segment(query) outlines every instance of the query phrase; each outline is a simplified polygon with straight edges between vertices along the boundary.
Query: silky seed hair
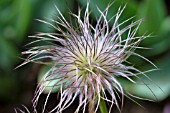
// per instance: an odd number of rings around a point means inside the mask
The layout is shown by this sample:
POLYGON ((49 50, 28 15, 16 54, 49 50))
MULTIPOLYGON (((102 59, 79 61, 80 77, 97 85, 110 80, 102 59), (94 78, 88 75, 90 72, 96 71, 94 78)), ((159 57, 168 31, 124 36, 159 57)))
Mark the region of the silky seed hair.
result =
MULTIPOLYGON (((35 46, 24 52, 21 53, 29 55, 25 60, 20 66, 24 65, 30 62, 33 62, 51 66, 51 67, 39 83, 36 90, 34 95, 33 102, 34 112, 37 113, 36 109, 40 96, 46 88, 50 89, 44 103, 42 113, 44 113, 49 99, 50 95, 56 87, 59 87, 59 91, 60 97, 59 103, 54 108, 49 111, 49 113, 55 112, 60 113, 71 105, 77 97, 79 100, 79 104, 74 112, 77 113, 81 110, 85 113, 87 106, 88 106, 89 111, 96 113, 99 107, 100 101, 102 100, 106 101, 109 105, 109 113, 111 113, 111 110, 114 104, 121 113, 123 105, 124 96, 129 98, 133 97, 141 99, 141 98, 135 96, 126 91, 121 83, 117 78, 124 78, 132 83, 136 84, 136 81, 131 77, 134 77, 142 81, 142 80, 138 75, 140 74, 146 77, 150 80, 152 80, 144 73, 156 70, 154 69, 143 72, 138 69, 134 67, 133 62, 129 63, 128 58, 132 55, 137 56, 147 61, 151 64, 157 69, 157 67, 150 61, 144 57, 139 54, 134 52, 136 48, 137 49, 147 49, 139 46, 140 42, 146 38, 150 35, 135 36, 143 19, 140 19, 129 24, 128 24, 134 17, 129 18, 119 23, 119 19, 125 8, 125 6, 120 6, 116 14, 109 19, 107 19, 108 10, 113 3, 109 4, 103 12, 97 7, 100 14, 99 18, 97 18, 95 26, 91 24, 89 17, 90 16, 89 9, 89 2, 88 2, 83 16, 80 8, 78 8, 78 14, 69 13, 74 17, 77 25, 76 27, 71 24, 73 22, 68 22, 58 8, 55 5, 56 11, 60 14, 57 16, 57 20, 47 18, 49 22, 42 20, 36 19, 39 21, 55 29, 58 33, 46 33, 40 32, 31 37, 38 39, 28 44, 32 44, 38 42, 46 41, 51 43, 51 44, 40 46, 35 46), (107 98, 106 92, 110 94, 111 98, 107 98), (127 33, 126 37, 122 36, 127 33), (126 27, 122 27, 126 24, 126 27), (113 23, 111 26, 111 21, 113 23)), ((24 107, 28 113, 28 109, 24 106, 24 107)), ((15 109, 16 111, 20 111, 20 109, 15 109)))

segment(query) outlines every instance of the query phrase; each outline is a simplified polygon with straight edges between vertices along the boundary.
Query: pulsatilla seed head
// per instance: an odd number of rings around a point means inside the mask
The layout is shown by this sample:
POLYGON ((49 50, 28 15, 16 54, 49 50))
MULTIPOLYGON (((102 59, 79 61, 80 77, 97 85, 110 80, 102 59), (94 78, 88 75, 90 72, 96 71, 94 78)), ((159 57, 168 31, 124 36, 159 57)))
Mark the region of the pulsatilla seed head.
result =
POLYGON ((142 21, 142 19, 135 21, 123 28, 122 27, 134 18, 132 17, 120 23, 118 21, 125 7, 120 7, 115 15, 109 19, 107 19, 108 8, 112 5, 108 5, 104 11, 102 11, 98 8, 97 8, 101 16, 96 20, 96 24, 94 27, 89 21, 89 2, 87 5, 83 18, 81 18, 81 9, 78 10, 78 15, 70 13, 75 19, 77 23, 77 27, 73 27, 73 25, 67 21, 57 7, 56 8, 59 14, 58 20, 47 19, 57 25, 53 25, 52 23, 41 20, 37 20, 49 25, 60 33, 39 33, 31 37, 39 38, 34 42, 43 41, 49 41, 54 44, 43 46, 39 46, 33 47, 29 50, 22 53, 25 54, 30 54, 26 60, 23 64, 30 62, 36 62, 51 65, 50 69, 43 77, 37 88, 33 102, 34 108, 36 108, 39 97, 42 94, 46 87, 50 87, 44 106, 43 112, 44 112, 49 96, 54 88, 60 86, 60 101, 58 105, 53 109, 49 112, 55 112, 59 113, 61 112, 72 104, 76 97, 80 98, 79 99, 79 104, 75 111, 77 113, 82 107, 84 113, 88 104, 89 104, 89 108, 96 112, 99 106, 101 99, 108 102, 110 106, 109 112, 111 112, 112 105, 116 105, 119 110, 122 108, 124 96, 128 96, 130 94, 125 91, 123 87, 117 78, 125 78, 133 83, 137 83, 130 77, 132 76, 138 78, 137 74, 145 74, 129 64, 127 60, 131 55, 135 55, 141 57, 149 62, 154 65, 154 64, 145 58, 138 54, 133 51, 137 48, 143 48, 138 46, 141 41, 148 36, 136 36, 136 33, 142 21), (107 98, 106 91, 111 95, 111 99, 107 98), (57 45, 54 43, 59 41, 60 45, 57 45), (128 34, 124 38, 123 34, 128 34), (119 100, 122 104, 119 106, 119 100), (113 24, 109 25, 112 20, 113 24), (53 86, 49 86, 52 82, 53 86), (63 27, 66 30, 62 30, 63 27))

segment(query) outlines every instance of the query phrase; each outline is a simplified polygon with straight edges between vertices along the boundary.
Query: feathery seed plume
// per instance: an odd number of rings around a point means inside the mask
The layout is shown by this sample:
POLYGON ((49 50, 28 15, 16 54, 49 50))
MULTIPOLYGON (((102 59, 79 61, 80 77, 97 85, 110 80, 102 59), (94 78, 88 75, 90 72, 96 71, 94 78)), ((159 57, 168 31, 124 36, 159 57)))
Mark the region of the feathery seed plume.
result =
POLYGON ((56 25, 46 21, 38 20, 39 21, 49 25, 60 33, 39 33, 31 37, 39 38, 34 42, 30 42, 33 43, 43 41, 48 41, 54 44, 43 46, 38 46, 34 47, 22 53, 29 55, 23 64, 30 62, 35 62, 50 65, 52 65, 50 70, 45 74, 38 86, 33 101, 33 105, 35 109, 36 107, 40 96, 47 86, 48 87, 51 82, 55 83, 51 86, 45 102, 43 112, 44 112, 49 97, 55 87, 60 86, 60 102, 55 108, 50 111, 50 113, 55 112, 59 113, 66 109, 72 104, 76 97, 79 98, 79 104, 74 113, 78 113, 82 108, 84 113, 88 104, 89 106, 89 111, 97 112, 98 108, 101 100, 107 101, 110 105, 109 113, 110 113, 113 105, 116 105, 120 112, 123 104, 124 96, 128 95, 123 87, 117 78, 125 78, 133 83, 137 83, 130 77, 132 76, 138 78, 137 73, 146 76, 145 73, 140 71, 131 65, 127 65, 129 56, 134 55, 138 56, 146 60, 155 66, 154 64, 142 56, 133 51, 137 48, 143 48, 138 46, 141 41, 148 36, 136 36, 136 33, 142 21, 142 19, 136 21, 123 28, 122 29, 122 25, 126 24, 134 18, 132 17, 120 23, 119 24, 119 19, 125 7, 120 7, 115 15, 108 20, 107 17, 108 10, 111 5, 112 4, 108 5, 104 11, 102 11, 98 8, 97 8, 101 16, 96 20, 95 26, 93 26, 89 19, 89 2, 87 5, 83 18, 81 18, 81 9, 78 10, 78 15, 70 13, 76 19, 77 25, 75 28, 73 25, 67 21, 57 7, 56 8, 59 14, 58 19, 59 20, 47 19, 56 24, 56 25), (111 99, 107 98, 106 91, 111 95, 111 99), (127 33, 127 37, 123 39, 123 34, 127 33), (112 25, 110 25, 110 21, 114 21, 112 25), (56 42, 61 44, 55 44, 56 42), (119 105, 120 101, 122 104, 119 105), (65 30, 61 29, 64 28, 65 30))

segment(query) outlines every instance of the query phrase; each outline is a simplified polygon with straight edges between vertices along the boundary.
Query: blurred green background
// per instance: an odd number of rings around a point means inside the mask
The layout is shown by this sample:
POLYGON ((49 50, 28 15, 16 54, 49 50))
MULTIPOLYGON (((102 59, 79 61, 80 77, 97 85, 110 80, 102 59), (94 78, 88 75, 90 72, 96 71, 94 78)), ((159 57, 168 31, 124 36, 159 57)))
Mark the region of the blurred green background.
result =
MULTIPOLYGON (((44 68, 42 65, 30 63, 17 69, 13 69, 17 66, 22 63, 23 60, 19 58, 22 57, 21 52, 28 49, 30 47, 25 45, 29 42, 34 40, 26 36, 32 35, 36 32, 40 31, 49 32, 56 32, 52 28, 37 21, 34 19, 40 19, 44 20, 46 16, 47 17, 55 19, 58 14, 53 4, 57 5, 60 10, 68 20, 69 19, 68 10, 71 10, 72 12, 77 14, 78 5, 85 8, 86 4, 86 0, 19 0, 0 0, 0 113, 14 113, 13 108, 21 106, 21 104, 31 107, 31 102, 37 82, 38 75, 42 72, 44 68)), ((144 18, 145 20, 141 26, 138 35, 142 35, 145 33, 152 33, 152 37, 146 39, 141 43, 141 47, 142 46, 153 48, 149 50, 137 50, 137 52, 144 56, 156 64, 160 70, 148 73, 149 77, 157 84, 161 87, 159 88, 152 82, 148 85, 151 89, 154 92, 155 96, 152 93, 145 85, 133 85, 123 80, 125 86, 127 90, 134 94, 138 96, 147 98, 155 100, 156 96, 158 102, 154 103, 146 101, 139 101, 146 108, 145 110, 134 104, 126 105, 129 101, 125 102, 125 109, 124 107, 123 113, 170 113, 164 109, 170 109, 168 106, 170 102, 170 0, 116 0, 112 7, 110 9, 108 14, 108 18, 112 16, 116 12, 120 5, 127 4, 126 8, 120 19, 120 21, 124 20, 132 16, 136 15, 134 21, 140 18, 144 18), (165 91, 163 93, 160 88, 165 91)), ((96 8, 96 4, 102 11, 112 0, 91 0, 90 5, 90 9, 92 12, 90 17, 94 22, 99 13, 96 8)), ((141 70, 145 70, 153 68, 150 64, 143 60, 135 57, 130 59, 134 63, 135 61, 135 66, 141 69, 141 70)), ((144 76, 144 81, 149 81, 144 76)))

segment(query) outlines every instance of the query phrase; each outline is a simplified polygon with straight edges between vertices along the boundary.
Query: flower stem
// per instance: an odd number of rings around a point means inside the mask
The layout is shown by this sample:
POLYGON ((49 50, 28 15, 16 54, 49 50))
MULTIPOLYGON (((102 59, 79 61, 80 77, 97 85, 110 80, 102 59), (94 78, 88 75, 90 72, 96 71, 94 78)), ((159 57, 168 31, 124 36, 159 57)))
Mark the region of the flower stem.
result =
POLYGON ((100 109, 101 113, 108 113, 108 112, 105 101, 102 99, 100 101, 100 109))
POLYGON ((94 105, 93 107, 94 104, 92 99, 89 103, 89 113, 95 113, 94 110, 94 105))

